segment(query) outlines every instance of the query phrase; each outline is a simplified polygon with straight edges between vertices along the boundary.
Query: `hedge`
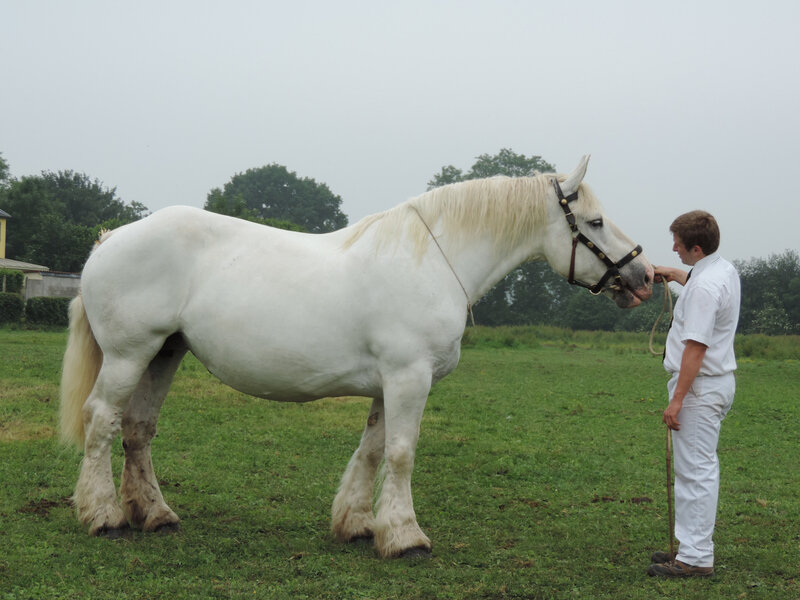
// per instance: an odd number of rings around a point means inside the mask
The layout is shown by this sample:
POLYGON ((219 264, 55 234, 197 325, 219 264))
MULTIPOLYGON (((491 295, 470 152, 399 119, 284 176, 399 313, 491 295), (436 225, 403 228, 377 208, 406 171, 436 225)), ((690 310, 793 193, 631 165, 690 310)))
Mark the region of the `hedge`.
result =
POLYGON ((0 269, 0 292, 13 293, 18 294, 22 292, 25 277, 22 271, 7 269, 0 269))
POLYGON ((0 324, 9 323, 17 323, 21 321, 23 313, 24 305, 22 298, 17 293, 0 292, 0 324))
POLYGON ((68 309, 71 298, 51 297, 35 297, 28 300, 25 309, 25 313, 26 323, 31 324, 58 326, 68 326, 68 309))

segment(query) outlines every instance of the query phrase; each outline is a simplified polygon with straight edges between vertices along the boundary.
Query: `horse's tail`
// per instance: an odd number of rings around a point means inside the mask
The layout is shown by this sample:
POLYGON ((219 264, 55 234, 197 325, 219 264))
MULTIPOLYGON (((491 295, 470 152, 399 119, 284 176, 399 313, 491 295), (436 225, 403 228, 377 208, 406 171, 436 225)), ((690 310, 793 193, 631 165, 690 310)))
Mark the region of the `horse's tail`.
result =
POLYGON ((81 448, 84 440, 83 405, 94 387, 103 359, 103 354, 92 332, 80 293, 69 305, 69 336, 63 362, 60 393, 60 408, 61 438, 66 443, 73 443, 81 448))

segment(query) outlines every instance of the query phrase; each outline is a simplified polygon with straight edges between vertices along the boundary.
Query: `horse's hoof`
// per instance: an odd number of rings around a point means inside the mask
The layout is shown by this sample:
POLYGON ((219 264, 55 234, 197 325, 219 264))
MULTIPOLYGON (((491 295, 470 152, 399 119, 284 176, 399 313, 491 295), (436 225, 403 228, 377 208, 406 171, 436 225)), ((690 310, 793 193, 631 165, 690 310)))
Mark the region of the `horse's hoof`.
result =
POLYGON ((100 527, 94 535, 98 537, 105 537, 106 539, 115 540, 124 537, 131 532, 128 524, 120 527, 100 527))
POLYGON ((410 558, 423 558, 427 559, 432 557, 432 553, 431 549, 424 546, 418 546, 416 547, 410 548, 403 551, 397 555, 397 558, 409 559, 410 558))
POLYGON ((154 533, 163 534, 169 534, 178 533, 180 530, 180 523, 165 523, 160 525, 154 529, 154 533))

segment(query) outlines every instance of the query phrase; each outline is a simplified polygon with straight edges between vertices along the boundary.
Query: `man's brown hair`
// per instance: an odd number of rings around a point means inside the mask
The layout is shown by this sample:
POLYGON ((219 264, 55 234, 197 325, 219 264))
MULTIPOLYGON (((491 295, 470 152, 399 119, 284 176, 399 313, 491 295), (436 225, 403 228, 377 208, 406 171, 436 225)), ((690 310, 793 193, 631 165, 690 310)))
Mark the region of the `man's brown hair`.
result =
POLYGON ((718 225, 715 219, 710 213, 700 210, 696 210, 678 216, 670 226, 670 232, 676 235, 687 249, 691 249, 696 245, 700 247, 704 255, 710 255, 718 249, 720 240, 720 233, 718 225))

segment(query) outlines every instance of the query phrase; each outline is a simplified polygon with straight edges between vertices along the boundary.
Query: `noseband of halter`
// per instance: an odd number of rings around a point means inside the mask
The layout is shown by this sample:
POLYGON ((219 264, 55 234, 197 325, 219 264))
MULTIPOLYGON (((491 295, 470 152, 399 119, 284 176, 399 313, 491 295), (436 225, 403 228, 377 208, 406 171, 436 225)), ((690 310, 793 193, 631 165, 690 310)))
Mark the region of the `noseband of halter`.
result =
POLYGON ((616 263, 609 259, 606 253, 599 248, 578 229, 575 217, 570 208, 569 203, 578 199, 578 190, 570 195, 565 197, 557 179, 553 177, 552 182, 559 200, 559 204, 563 211, 573 236, 571 257, 568 280, 570 284, 576 285, 587 288, 592 294, 596 295, 601 293, 609 280, 613 278, 613 284, 606 286, 610 289, 621 290, 624 284, 619 270, 642 252, 642 246, 638 245, 616 263), (576 249, 579 242, 583 244, 597 256, 607 267, 607 271, 594 286, 574 279, 576 249))

